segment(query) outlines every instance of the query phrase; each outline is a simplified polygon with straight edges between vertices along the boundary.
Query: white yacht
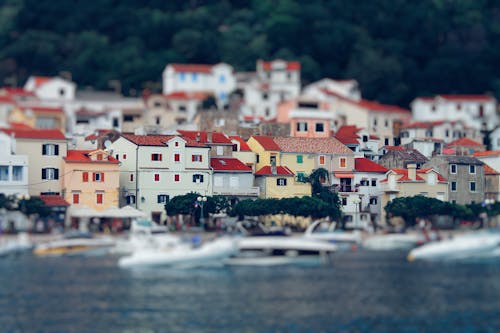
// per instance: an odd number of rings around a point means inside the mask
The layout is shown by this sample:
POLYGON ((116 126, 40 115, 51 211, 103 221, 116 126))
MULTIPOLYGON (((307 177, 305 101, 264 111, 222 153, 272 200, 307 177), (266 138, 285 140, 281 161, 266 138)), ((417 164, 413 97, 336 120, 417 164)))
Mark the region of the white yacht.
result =
POLYGON ((33 253, 38 256, 50 256, 73 255, 103 255, 108 253, 115 244, 115 240, 109 236, 95 237, 92 234, 78 231, 72 231, 62 236, 62 238, 37 244, 33 249, 33 253))
POLYGON ((308 238, 326 241, 337 244, 342 247, 350 247, 359 245, 362 241, 362 236, 360 230, 348 231, 340 230, 336 229, 336 223, 328 223, 319 221, 315 221, 307 228, 304 234, 305 237, 308 238))
POLYGON ((20 232, 15 238, 11 238, 5 239, 6 236, 2 236, 5 238, 0 238, 0 257, 12 255, 16 255, 26 253, 31 251, 34 245, 31 241, 28 234, 25 232, 20 232))

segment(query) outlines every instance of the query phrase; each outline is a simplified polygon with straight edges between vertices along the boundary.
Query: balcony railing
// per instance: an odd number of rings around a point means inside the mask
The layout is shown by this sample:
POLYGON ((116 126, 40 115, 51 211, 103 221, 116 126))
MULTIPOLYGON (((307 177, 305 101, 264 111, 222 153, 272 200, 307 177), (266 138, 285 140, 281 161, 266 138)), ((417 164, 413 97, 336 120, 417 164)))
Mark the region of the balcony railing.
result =
POLYGON ((247 196, 259 196, 260 190, 260 188, 258 187, 235 188, 227 187, 214 187, 213 190, 213 194, 216 195, 226 195, 247 196))

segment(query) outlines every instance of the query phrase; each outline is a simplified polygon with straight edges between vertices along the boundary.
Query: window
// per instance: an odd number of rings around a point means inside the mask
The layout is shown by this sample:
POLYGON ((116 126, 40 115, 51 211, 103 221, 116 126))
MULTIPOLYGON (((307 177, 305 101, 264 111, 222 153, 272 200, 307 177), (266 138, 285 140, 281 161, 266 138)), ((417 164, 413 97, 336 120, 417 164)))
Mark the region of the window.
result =
POLYGON ((82 180, 83 182, 87 182, 89 181, 89 177, 88 172, 83 172, 82 175, 82 180))
POLYGON ((187 110, 186 106, 185 105, 181 105, 180 107, 179 105, 178 111, 181 112, 186 112, 187 110))
POLYGON ((385 138, 384 141, 384 145, 387 145, 385 146, 389 145, 389 140, 390 142, 389 138, 385 138))
POLYGON ((433 137, 433 130, 431 129, 427 130, 426 131, 425 136, 428 137, 433 137))
POLYGON ((42 155, 46 155, 55 156, 59 155, 59 145, 53 144, 43 144, 42 147, 42 155))
POLYGON ((303 156, 301 155, 297 155, 297 162, 298 164, 302 164, 303 162, 303 156))
POLYGON ((450 183, 451 191, 456 192, 457 190, 457 182, 455 181, 453 181, 450 183))
POLYGON ((474 181, 470 182, 469 181, 469 186, 470 192, 476 192, 476 182, 474 181))
POLYGON ((192 73, 192 81, 195 82, 196 82, 198 78, 198 74, 196 73, 192 73))
POLYGON ((115 154, 115 157, 118 161, 119 159, 119 154, 115 154))
POLYGON ((342 157, 340 159, 340 166, 341 168, 345 168, 346 166, 346 158, 342 157))
POLYGON ((102 204, 103 202, 103 193, 96 193, 96 203, 98 204, 102 204))
POLYGON ((94 173, 93 174, 93 181, 96 182, 104 182, 104 173, 102 172, 96 172, 94 173))
POLYGON ((362 140, 364 142, 368 142, 368 136, 367 135, 363 135, 362 140))
POLYGON ((222 146, 217 146, 216 148, 216 152, 218 156, 220 156, 224 155, 224 147, 222 146))
POLYGON ((155 182, 159 182, 160 180, 160 174, 154 174, 154 180, 155 182))
POLYGON ((169 195, 161 194, 157 196, 157 203, 162 203, 164 204, 168 202, 169 200, 169 195))
POLYGON ((483 116, 484 118, 484 107, 483 105, 479 105, 479 109, 478 116, 482 118, 483 116))
POLYGON ((184 72, 180 72, 178 75, 179 80, 181 81, 185 81, 186 75, 184 72))
POLYGON ((377 122, 377 118, 374 118, 373 121, 373 126, 377 126, 378 120, 377 122))
POLYGON ((156 125, 160 125, 161 119, 158 115, 157 117, 156 115, 155 120, 156 125))
POLYGON ((126 198, 127 205, 134 204, 136 203, 136 199, 135 195, 128 195, 126 198))
POLYGON ((115 127, 119 127, 119 119, 117 117, 113 117, 112 120, 112 126, 115 127))
POLYGON ((194 174, 192 178, 193 178, 193 182, 196 183, 203 183, 204 178, 203 175, 199 174, 194 174))
POLYGON ((319 156, 319 163, 320 165, 324 165, 325 163, 325 157, 326 156, 323 155, 319 156))
POLYGON ((370 205, 375 205, 379 202, 378 201, 377 197, 371 197, 369 203, 370 201, 370 205))
POLYGON ((202 155, 200 154, 193 154, 192 157, 192 162, 202 162, 202 155))
POLYGON ((342 199, 342 205, 345 206, 347 205, 347 197, 342 197, 341 201, 342 199))
POLYGON ((174 153, 174 162, 180 162, 180 154, 176 153, 175 155, 174 153))
POLYGON ((306 122, 297 122, 297 126, 296 127, 298 132, 307 132, 308 128, 308 123, 306 122))
POLYGON ((259 162, 260 159, 258 154, 256 154, 256 163, 260 163, 259 162))
POLYGON ((324 132, 324 124, 322 123, 316 123, 315 126, 315 131, 318 132, 324 132))
POLYGON ((133 122, 134 120, 133 116, 131 115, 124 115, 123 117, 123 121, 126 122, 133 122))
POLYGON ((434 112, 436 111, 436 106, 434 105, 431 106, 431 111, 434 112))
POLYGON ((214 187, 222 187, 223 185, 223 177, 221 176, 214 176, 214 184, 213 182, 214 187))
POLYGON ((152 155, 151 153, 151 160, 154 161, 162 161, 162 154, 157 153, 153 153, 152 155))
POLYGON ((59 94, 62 98, 65 94, 65 89, 61 88, 59 90, 59 94))
POLYGON ((15 181, 19 181, 23 180, 23 167, 21 166, 13 166, 12 173, 12 180, 15 181))
POLYGON ((469 165, 469 173, 471 174, 475 174, 476 172, 476 166, 474 165, 469 165))
POLYGON ((265 109, 265 116, 268 117, 270 116, 270 109, 271 108, 267 107, 265 109))
POLYGON ((225 83, 226 79, 224 75, 221 74, 219 77, 219 83, 225 83))
POLYGON ((231 176, 229 180, 229 186, 232 188, 238 188, 239 186, 239 177, 235 176, 231 176))
POLYGON ((47 180, 54 180, 59 179, 59 170, 55 168, 43 168, 42 171, 42 179, 47 180))
POLYGON ((276 155, 271 155, 270 158, 270 163, 271 165, 275 165, 276 163, 276 155))
POLYGON ((220 93, 219 94, 219 99, 223 101, 227 100, 226 99, 226 93, 222 92, 220 93))
POLYGON ((384 125, 386 128, 389 127, 389 122, 386 118, 384 121, 384 125))
POLYGON ((448 129, 446 129, 445 132, 445 137, 449 137, 449 133, 450 134, 448 129))
POLYGON ((360 181, 360 185, 363 186, 369 186, 370 184, 369 180, 367 179, 363 179, 360 181))
POLYGON ((131 173, 129 177, 130 182, 133 182, 134 180, 134 174, 131 173))
POLYGON ((268 94, 267 93, 263 93, 262 95, 262 99, 265 100, 269 99, 268 98, 268 94))
POLYGON ((79 200, 80 194, 78 193, 73 193, 72 197, 73 203, 74 204, 79 204, 79 200))
POLYGON ((377 179, 372 179, 371 182, 371 186, 373 187, 377 186, 377 179))
POLYGON ((127 157, 127 155, 125 154, 124 155, 123 153, 122 158, 124 161, 127 157))
POLYGON ((180 180, 180 175, 179 174, 175 174, 174 176, 174 180, 175 182, 179 182, 180 180))
POLYGON ((9 166, 0 166, 0 181, 8 181, 9 179, 9 166))
POLYGON ((178 147, 179 146, 179 142, 177 140, 174 144, 175 147, 178 147))
POLYGON ((436 174, 432 173, 429 173, 427 179, 429 185, 435 185, 436 183, 436 174))
POLYGON ((49 117, 38 117, 37 119, 36 117, 35 127, 38 128, 44 128, 46 129, 55 128, 57 127, 57 123, 55 118, 49 117))
POLYGON ((285 178, 277 178, 277 186, 286 186, 287 184, 287 179, 285 178))
POLYGON ((457 172, 457 165, 455 164, 450 164, 450 174, 456 174, 457 172))

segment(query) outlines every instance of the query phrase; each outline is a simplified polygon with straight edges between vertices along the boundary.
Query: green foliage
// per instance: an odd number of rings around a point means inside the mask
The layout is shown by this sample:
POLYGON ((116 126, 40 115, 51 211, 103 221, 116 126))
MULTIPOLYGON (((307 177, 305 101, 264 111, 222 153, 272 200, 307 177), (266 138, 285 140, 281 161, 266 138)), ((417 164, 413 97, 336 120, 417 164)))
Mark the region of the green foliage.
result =
POLYGON ((18 204, 18 206, 22 212, 26 215, 31 215, 36 214, 40 216, 41 217, 46 217, 50 215, 51 211, 40 198, 34 197, 35 198, 26 199, 22 199, 18 204))
POLYGON ((150 82, 160 81, 163 67, 170 62, 213 63, 221 61, 229 62, 239 71, 255 70, 255 60, 280 57, 301 61, 303 83, 325 77, 358 79, 365 98, 406 106, 415 96, 440 93, 482 93, 489 91, 500 96, 500 8, 496 1, 409 1, 395 0, 363 1, 339 0, 333 1, 311 0, 306 2, 295 0, 229 1, 126 1, 96 0, 92 2, 62 2, 55 5, 51 0, 26 0, 22 1, 1 1, 0 10, 0 81, 21 84, 30 74, 57 75, 59 71, 70 71, 78 85, 106 89, 110 80, 120 80, 124 94, 142 90, 150 82))

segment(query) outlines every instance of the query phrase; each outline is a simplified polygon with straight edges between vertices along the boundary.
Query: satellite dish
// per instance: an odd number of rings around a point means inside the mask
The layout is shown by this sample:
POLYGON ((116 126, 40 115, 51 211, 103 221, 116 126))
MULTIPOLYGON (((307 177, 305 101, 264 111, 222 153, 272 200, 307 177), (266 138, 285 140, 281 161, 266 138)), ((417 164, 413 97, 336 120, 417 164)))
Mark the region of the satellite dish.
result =
POLYGON ((110 147, 109 146, 113 143, 109 140, 107 140, 104 142, 104 146, 106 149, 110 147))

